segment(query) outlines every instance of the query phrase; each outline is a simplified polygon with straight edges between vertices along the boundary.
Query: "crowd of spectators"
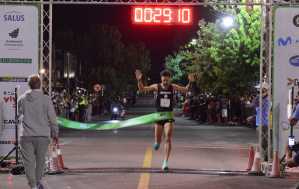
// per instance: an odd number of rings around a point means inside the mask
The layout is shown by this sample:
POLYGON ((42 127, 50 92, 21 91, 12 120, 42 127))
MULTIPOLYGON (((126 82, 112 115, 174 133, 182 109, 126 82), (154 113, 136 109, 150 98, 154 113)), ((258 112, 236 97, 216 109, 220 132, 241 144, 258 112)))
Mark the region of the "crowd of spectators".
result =
POLYGON ((186 96, 182 104, 182 108, 183 116, 187 117, 190 119, 199 121, 201 123, 221 125, 246 125, 254 127, 256 126, 256 120, 257 110, 259 106, 258 99, 259 101, 259 95, 255 94, 240 96, 228 96, 218 95, 200 92, 195 86, 186 96))

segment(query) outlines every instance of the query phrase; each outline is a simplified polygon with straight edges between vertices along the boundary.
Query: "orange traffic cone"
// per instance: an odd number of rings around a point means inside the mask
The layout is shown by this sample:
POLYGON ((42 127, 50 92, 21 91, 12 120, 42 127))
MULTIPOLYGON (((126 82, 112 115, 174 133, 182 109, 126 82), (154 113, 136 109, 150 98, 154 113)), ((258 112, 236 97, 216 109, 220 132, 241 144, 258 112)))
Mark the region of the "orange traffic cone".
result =
POLYGON ((253 166, 250 172, 248 173, 251 175, 262 175, 261 168, 261 157, 259 147, 257 147, 256 150, 254 158, 253 166))
POLYGON ((278 152, 276 151, 275 150, 274 154, 272 166, 272 170, 269 177, 274 178, 280 177, 280 165, 279 161, 278 152))
POLYGON ((248 154, 248 166, 246 170, 246 171, 250 171, 252 168, 254 161, 255 151, 254 153, 254 148, 251 144, 249 147, 248 154))

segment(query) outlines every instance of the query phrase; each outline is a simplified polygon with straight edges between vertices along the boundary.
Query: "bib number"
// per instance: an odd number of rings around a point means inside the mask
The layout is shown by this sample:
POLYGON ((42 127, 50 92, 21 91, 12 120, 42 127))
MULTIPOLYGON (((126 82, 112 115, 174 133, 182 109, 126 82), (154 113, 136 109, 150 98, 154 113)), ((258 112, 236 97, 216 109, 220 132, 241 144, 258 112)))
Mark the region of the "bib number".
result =
POLYGON ((295 138, 293 137, 289 137, 289 145, 290 147, 295 145, 295 138))
POLYGON ((160 106, 163 108, 169 108, 170 106, 170 99, 162 98, 160 100, 160 106))

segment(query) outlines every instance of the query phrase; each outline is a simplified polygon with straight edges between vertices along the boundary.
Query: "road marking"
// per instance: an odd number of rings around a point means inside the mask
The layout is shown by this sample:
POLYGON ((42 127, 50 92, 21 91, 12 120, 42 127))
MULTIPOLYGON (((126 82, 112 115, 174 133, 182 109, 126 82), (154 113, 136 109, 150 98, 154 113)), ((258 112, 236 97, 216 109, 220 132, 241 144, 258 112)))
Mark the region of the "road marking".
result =
MULTIPOLYGON (((137 189, 149 189, 150 177, 150 173, 142 173, 140 177, 138 187, 137 189)), ((152 150, 149 146, 149 148, 147 148, 144 159, 143 164, 143 168, 151 168, 152 160, 152 150)))

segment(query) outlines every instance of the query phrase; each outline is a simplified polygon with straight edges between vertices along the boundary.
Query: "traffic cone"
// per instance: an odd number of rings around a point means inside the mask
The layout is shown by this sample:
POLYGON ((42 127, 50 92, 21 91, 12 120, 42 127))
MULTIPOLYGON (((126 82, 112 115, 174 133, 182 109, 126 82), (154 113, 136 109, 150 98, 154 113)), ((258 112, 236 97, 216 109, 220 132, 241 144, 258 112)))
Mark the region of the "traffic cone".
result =
POLYGON ((254 161, 255 154, 254 149, 254 148, 251 144, 251 146, 249 146, 248 155, 248 166, 246 170, 246 171, 250 171, 252 168, 254 161))
POLYGON ((280 165, 279 161, 278 152, 276 151, 275 150, 272 164, 272 170, 269 177, 274 178, 280 177, 280 165))
POLYGON ((56 147, 57 151, 58 161, 59 169, 62 170, 66 169, 66 166, 65 168, 64 163, 60 147, 58 139, 57 139, 56 143, 56 147))
POLYGON ((254 158, 253 166, 250 172, 248 173, 251 175, 262 175, 261 168, 261 157, 259 147, 257 147, 256 150, 254 158))

